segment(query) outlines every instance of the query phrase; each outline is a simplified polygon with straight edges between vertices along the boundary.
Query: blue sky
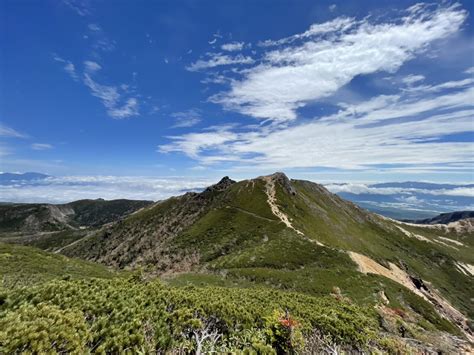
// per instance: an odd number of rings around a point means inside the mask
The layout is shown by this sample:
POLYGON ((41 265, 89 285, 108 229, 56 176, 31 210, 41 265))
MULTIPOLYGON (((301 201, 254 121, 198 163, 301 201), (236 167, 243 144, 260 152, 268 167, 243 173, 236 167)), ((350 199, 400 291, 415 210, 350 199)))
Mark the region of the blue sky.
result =
POLYGON ((283 170, 293 177, 302 177, 317 181, 385 181, 422 180, 452 182, 473 182, 474 42, 472 17, 473 1, 426 3, 411 1, 167 1, 7 0, 0 3, 0 63, 0 155, 2 171, 35 171, 64 176, 180 176, 212 179, 225 175, 240 179, 283 170))

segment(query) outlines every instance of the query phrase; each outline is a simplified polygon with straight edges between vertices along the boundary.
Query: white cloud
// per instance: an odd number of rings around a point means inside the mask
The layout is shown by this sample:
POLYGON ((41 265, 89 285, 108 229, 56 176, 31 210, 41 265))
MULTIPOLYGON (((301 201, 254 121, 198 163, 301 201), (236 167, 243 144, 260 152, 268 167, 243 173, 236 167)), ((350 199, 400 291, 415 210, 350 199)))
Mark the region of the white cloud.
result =
POLYGON ((337 8, 337 5, 336 4, 332 4, 328 6, 328 8, 330 12, 334 12, 337 8))
MULTIPOLYGON (((160 146, 160 152, 181 152, 203 164, 217 164, 221 162, 233 161, 244 167, 249 166, 271 169, 278 169, 320 167, 342 169, 368 169, 375 166, 389 166, 393 169, 404 170, 399 165, 409 165, 408 168, 424 169, 432 172, 450 169, 472 169, 474 165, 473 153, 474 143, 467 141, 444 141, 439 137, 464 132, 472 128, 472 118, 474 114, 474 87, 457 87, 455 91, 445 89, 428 95, 420 90, 391 95, 382 95, 357 104, 340 104, 341 110, 335 114, 292 125, 272 125, 258 126, 247 129, 227 127, 215 131, 190 133, 181 136, 171 137, 171 143, 160 146)), ((439 87, 448 86, 441 83, 439 87)))
POLYGON ((159 200, 184 193, 191 190, 198 191, 207 186, 217 182, 207 178, 167 177, 156 178, 152 177, 128 176, 66 176, 64 177, 50 177, 30 185, 18 185, 0 186, 1 201, 18 202, 45 202, 60 203, 73 201, 81 199, 94 199, 98 198, 111 199, 125 198, 130 199, 159 200))
POLYGON ((474 67, 471 67, 465 70, 466 75, 467 74, 469 74, 474 75, 474 67))
POLYGON ((26 138, 29 136, 25 135, 27 134, 21 133, 12 128, 7 126, 0 123, 0 137, 20 138, 26 138))
POLYGON ((212 54, 208 60, 198 60, 185 68, 189 71, 197 71, 216 67, 221 66, 226 66, 234 64, 253 64, 254 60, 248 56, 244 56, 240 54, 233 57, 228 55, 224 55, 217 53, 219 54, 212 54))
POLYGON ((382 188, 370 187, 366 184, 348 183, 342 184, 328 184, 324 185, 328 190, 334 193, 339 193, 343 192, 355 194, 359 195, 360 194, 365 194, 386 195, 399 194, 405 190, 401 188, 382 188))
POLYGON ((91 13, 88 0, 62 0, 64 4, 71 8, 74 12, 80 16, 86 16, 91 14, 91 13))
MULTIPOLYGON (((239 137, 237 134, 229 131, 227 127, 220 127, 207 132, 192 133, 181 136, 175 136, 167 137, 175 141, 171 144, 159 146, 158 151, 162 153, 178 152, 182 152, 191 157, 197 159, 201 159, 200 154, 203 150, 215 147, 217 148, 227 142, 235 140, 239 137)), ((226 159, 224 156, 222 159, 226 159)))
POLYGON ((125 102, 120 106, 118 106, 112 107, 108 109, 108 114, 112 117, 118 119, 129 118, 127 117, 137 116, 139 113, 138 109, 139 109, 138 101, 137 99, 132 97, 125 100, 125 102))
POLYGON ((266 40, 259 43, 259 46, 263 47, 267 47, 283 45, 295 42, 295 41, 307 39, 315 36, 331 34, 339 31, 344 32, 355 26, 358 23, 352 18, 340 17, 333 20, 324 23, 311 25, 309 29, 303 33, 297 34, 284 38, 277 40, 266 40))
POLYGON ((102 31, 102 29, 98 24, 94 24, 92 23, 88 25, 88 29, 94 32, 98 32, 102 31))
POLYGON ((344 183, 340 184, 328 184, 324 185, 328 190, 334 193, 350 193, 358 195, 364 194, 377 195, 402 195, 399 199, 403 199, 404 201, 413 203, 421 201, 419 197, 412 195, 415 194, 420 194, 438 196, 451 196, 474 197, 474 188, 472 187, 460 186, 447 189, 424 189, 418 188, 396 187, 376 187, 365 184, 349 183, 344 183))
POLYGON ((34 143, 30 145, 33 150, 37 150, 39 151, 44 150, 48 150, 53 148, 54 147, 50 144, 44 143, 34 143))
MULTIPOLYGON (((467 17, 467 12, 455 5, 447 7, 437 7, 420 5, 407 10, 404 17, 384 23, 375 23, 367 18, 361 21, 347 18, 337 18, 328 22, 311 26, 307 32, 278 40, 266 41, 260 44, 264 47, 278 47, 263 53, 259 64, 244 71, 241 79, 232 81, 230 90, 213 96, 210 101, 221 104, 225 108, 258 118, 280 121, 294 120, 297 116, 296 111, 310 102, 330 96, 356 76, 383 71, 394 72, 403 64, 418 54, 427 50, 434 41, 445 38, 457 32, 467 17)), ((208 61, 198 61, 187 68, 191 71, 214 67, 220 62, 232 64, 228 57, 221 60, 219 56, 208 61)))
POLYGON ((221 49, 225 51, 238 51, 242 50, 245 44, 244 42, 230 42, 232 43, 228 43, 221 45, 221 49))
POLYGON ((85 68, 83 79, 84 83, 90 90, 92 95, 100 99, 107 110, 109 116, 115 119, 122 119, 139 115, 139 101, 134 97, 124 98, 122 94, 119 91, 119 87, 100 84, 93 79, 92 75, 97 71, 101 69, 101 67, 98 63, 90 61, 84 62, 85 68))
POLYGON ((407 76, 402 79, 402 82, 408 85, 411 85, 416 83, 420 81, 422 81, 426 78, 422 75, 416 75, 412 74, 407 76))
POLYGON ((437 194, 441 195, 456 196, 463 196, 474 197, 474 188, 470 187, 460 187, 458 188, 450 189, 438 190, 433 192, 433 194, 437 195, 437 194))
POLYGON ((106 34, 100 25, 95 23, 91 23, 87 25, 88 33, 87 38, 92 40, 92 49, 93 47, 92 55, 95 57, 100 57, 99 51, 105 52, 109 52, 115 49, 116 45, 115 41, 111 40, 106 34))
POLYGON ((79 79, 79 77, 76 71, 75 65, 70 61, 64 59, 56 55, 52 58, 56 61, 64 64, 63 69, 74 81, 78 81, 79 79))
MULTIPOLYGON (((117 119, 121 119, 136 116, 139 114, 139 103, 137 97, 125 97, 129 92, 129 85, 125 84, 121 84, 117 86, 101 84, 94 79, 94 75, 102 69, 102 67, 98 62, 90 60, 83 61, 84 69, 82 81, 90 90, 92 95, 100 99, 107 110, 107 114, 111 117, 117 119)), ((58 62, 65 64, 64 69, 76 82, 79 78, 74 65, 69 61, 56 55, 52 58, 58 62)))
POLYGON ((89 73, 93 73, 103 68, 97 62, 91 61, 85 61, 84 64, 85 71, 89 73))
POLYGON ((172 113, 170 116, 174 119, 175 119, 175 124, 171 127, 176 128, 180 128, 191 127, 201 122, 201 115, 199 110, 195 109, 190 109, 190 110, 179 112, 172 113))

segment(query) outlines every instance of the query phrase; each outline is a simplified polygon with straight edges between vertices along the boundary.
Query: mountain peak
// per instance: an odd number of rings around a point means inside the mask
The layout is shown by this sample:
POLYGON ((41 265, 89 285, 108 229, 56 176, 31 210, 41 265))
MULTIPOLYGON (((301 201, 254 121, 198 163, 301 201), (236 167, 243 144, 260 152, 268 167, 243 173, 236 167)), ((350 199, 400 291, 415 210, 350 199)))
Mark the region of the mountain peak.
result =
POLYGON ((206 188, 205 192, 206 191, 221 191, 225 190, 236 182, 228 177, 229 176, 224 176, 219 182, 206 188))
POLYGON ((270 180, 274 182, 278 183, 289 193, 293 195, 297 194, 296 193, 296 190, 294 188, 291 183, 291 180, 287 177, 285 173, 281 172, 275 172, 275 173, 265 176, 260 177, 266 180, 270 180))

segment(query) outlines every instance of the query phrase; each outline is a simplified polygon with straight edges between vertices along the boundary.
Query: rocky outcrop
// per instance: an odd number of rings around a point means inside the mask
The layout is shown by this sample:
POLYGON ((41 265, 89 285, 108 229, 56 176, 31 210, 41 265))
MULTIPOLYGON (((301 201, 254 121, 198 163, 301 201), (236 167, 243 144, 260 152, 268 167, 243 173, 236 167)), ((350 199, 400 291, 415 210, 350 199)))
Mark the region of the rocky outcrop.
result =
POLYGON ((215 191, 223 191, 227 189, 231 186, 237 182, 231 179, 227 176, 225 176, 216 184, 210 186, 205 189, 206 192, 215 191))

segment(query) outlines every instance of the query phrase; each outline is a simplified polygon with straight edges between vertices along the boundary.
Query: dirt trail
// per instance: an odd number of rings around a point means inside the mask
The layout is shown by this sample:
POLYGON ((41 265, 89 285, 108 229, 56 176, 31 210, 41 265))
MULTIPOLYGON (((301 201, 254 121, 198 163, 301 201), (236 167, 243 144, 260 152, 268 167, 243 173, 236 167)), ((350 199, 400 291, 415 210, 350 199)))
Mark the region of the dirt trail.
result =
POLYGON ((297 234, 301 236, 305 239, 320 246, 324 246, 324 244, 316 240, 309 238, 302 232, 293 226, 288 217, 283 211, 281 211, 277 203, 276 195, 275 182, 272 176, 263 176, 262 178, 266 184, 265 190, 267 197, 267 202, 270 207, 273 214, 283 223, 289 228, 296 232, 297 234))
POLYGON ((365 274, 369 273, 381 275, 391 279, 396 282, 403 285, 416 294, 432 304, 441 316, 446 318, 458 326, 461 331, 463 332, 470 342, 474 342, 474 337, 468 325, 468 319, 460 312, 456 309, 429 284, 425 283, 424 287, 417 288, 408 274, 393 263, 389 263, 390 269, 378 263, 374 260, 364 255, 353 252, 348 252, 353 261, 358 265, 360 271, 365 274))
POLYGON ((88 233, 82 237, 60 248, 54 251, 54 253, 58 254, 62 252, 64 250, 74 245, 75 245, 84 240, 84 239, 89 237, 95 233, 95 231, 91 231, 93 232, 88 233))
POLYGON ((263 178, 266 183, 266 187, 267 201, 270 207, 273 214, 282 222, 289 228, 293 230, 298 234, 304 236, 304 233, 294 227, 290 221, 287 215, 280 210, 276 200, 276 196, 275 183, 271 176, 264 176, 263 178))
POLYGON ((252 212, 246 210, 239 207, 233 206, 226 206, 226 208, 231 209, 235 209, 247 214, 255 217, 261 219, 271 222, 276 222, 278 221, 262 216, 261 216, 252 212))

